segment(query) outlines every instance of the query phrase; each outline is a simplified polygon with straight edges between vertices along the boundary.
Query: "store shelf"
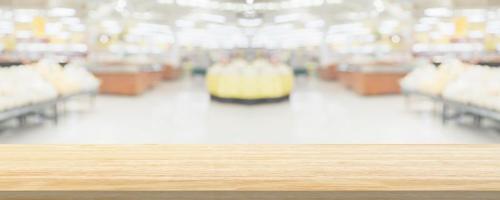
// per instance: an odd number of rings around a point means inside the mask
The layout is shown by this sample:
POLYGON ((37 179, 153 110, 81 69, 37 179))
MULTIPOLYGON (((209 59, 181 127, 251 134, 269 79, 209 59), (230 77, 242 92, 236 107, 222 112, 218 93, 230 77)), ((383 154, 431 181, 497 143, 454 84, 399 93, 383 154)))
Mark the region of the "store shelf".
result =
POLYGON ((180 67, 174 67, 173 65, 167 64, 165 65, 164 66, 162 72, 162 79, 165 80, 173 80, 178 78, 181 76, 182 70, 180 67))
POLYGON ((413 69, 413 67, 408 65, 395 66, 389 65, 376 65, 372 66, 368 65, 349 65, 345 64, 343 65, 339 65, 338 70, 338 71, 343 72, 364 73, 373 73, 388 74, 393 73, 398 74, 405 73, 405 74, 409 72, 413 69))
POLYGON ((92 66, 88 67, 89 70, 94 73, 114 73, 112 74, 119 73, 132 73, 151 72, 161 72, 164 68, 160 65, 153 65, 133 66, 129 66, 123 65, 125 66, 116 65, 112 65, 114 66, 92 66))
POLYGON ((95 97, 99 92, 96 90, 89 90, 87 91, 83 91, 67 95, 57 97, 57 98, 47 100, 39 102, 21 106, 6 110, 0 112, 0 122, 18 118, 20 119, 24 117, 29 115, 38 114, 45 118, 50 119, 57 123, 59 118, 58 105, 62 103, 78 97, 85 96, 95 97), (52 115, 48 116, 45 112, 52 109, 52 115))
POLYGON ((338 69, 337 71, 338 65, 336 64, 332 64, 328 65, 324 66, 326 67, 322 67, 318 68, 317 72, 320 78, 324 80, 337 80, 338 78, 338 69))
POLYGON ((422 92, 414 90, 403 88, 401 89, 402 93, 407 96, 418 96, 427 98, 431 100, 438 101, 443 101, 443 98, 441 96, 429 94, 422 92))
POLYGON ((16 118, 19 118, 28 115, 37 113, 41 113, 49 109, 54 109, 54 111, 57 107, 56 106, 58 102, 58 99, 52 99, 44 101, 30 104, 17 107, 3 111, 0 111, 0 122, 16 118))
POLYGON ((362 95, 374 95, 395 94, 400 92, 399 82, 405 75, 411 71, 412 67, 410 66, 386 66, 382 65, 372 66, 350 65, 341 65, 337 68, 339 75, 339 81, 348 88, 362 95))
POLYGON ((112 65, 114 66, 99 66, 89 67, 89 69, 95 76, 101 80, 101 87, 100 89, 101 93, 111 94, 126 95, 139 95, 143 93, 149 89, 157 85, 163 78, 163 66, 159 65, 128 66, 112 65))
POLYGON ((18 199, 82 199, 201 199, 209 197, 209 199, 250 199, 257 197, 264 199, 398 199, 406 200, 440 199, 444 196, 457 200, 468 199, 495 199, 500 191, 500 147, 493 145, 116 145, 9 145, 0 147, 0 156, 4 164, 0 165, 0 191, 5 193, 2 197, 15 194, 18 199))
POLYGON ((476 105, 469 103, 464 103, 444 98, 440 96, 428 94, 422 92, 411 90, 403 89, 403 93, 407 96, 417 96, 426 98, 435 102, 440 103, 442 107, 441 114, 441 119, 443 123, 445 123, 451 120, 460 118, 463 116, 472 116, 477 126, 480 126, 481 120, 484 118, 490 119, 495 121, 500 122, 500 112, 498 111, 476 105))
POLYGON ((490 109, 481 107, 476 105, 463 103, 447 99, 443 99, 443 122, 464 116, 472 116, 476 125, 479 126, 481 125, 481 120, 484 118, 490 119, 495 121, 500 122, 500 112, 495 110, 490 109), (450 110, 455 113, 450 114, 450 110))

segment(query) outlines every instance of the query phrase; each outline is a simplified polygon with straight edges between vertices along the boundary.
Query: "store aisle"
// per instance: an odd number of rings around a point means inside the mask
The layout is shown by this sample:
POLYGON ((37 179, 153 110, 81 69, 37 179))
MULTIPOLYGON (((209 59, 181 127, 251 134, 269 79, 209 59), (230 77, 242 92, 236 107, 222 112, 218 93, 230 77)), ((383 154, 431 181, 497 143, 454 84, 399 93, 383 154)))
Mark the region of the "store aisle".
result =
POLYGON ((193 81, 169 82, 140 97, 99 96, 95 105, 91 111, 68 114, 57 126, 49 123, 28 128, 9 130, 0 132, 0 143, 90 143, 94 144, 161 143, 319 143, 323 144, 340 143, 489 143, 500 143, 500 133, 489 129, 480 129, 454 124, 443 126, 438 118, 426 112, 412 112, 405 106, 403 96, 392 96, 363 98, 344 89, 336 83, 323 82, 303 79, 297 84, 296 90, 289 103, 255 106, 245 106, 215 103, 210 101, 204 89, 203 79, 193 81))

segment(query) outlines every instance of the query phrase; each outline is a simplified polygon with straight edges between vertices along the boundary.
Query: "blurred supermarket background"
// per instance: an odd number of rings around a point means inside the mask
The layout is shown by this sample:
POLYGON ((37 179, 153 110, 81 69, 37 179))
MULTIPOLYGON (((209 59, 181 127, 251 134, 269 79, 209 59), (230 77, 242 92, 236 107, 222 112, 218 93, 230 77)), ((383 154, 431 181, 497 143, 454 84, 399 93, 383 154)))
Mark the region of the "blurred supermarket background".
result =
POLYGON ((500 4, 499 0, 202 0, 0 0, 0 143, 296 143, 500 143, 500 4))

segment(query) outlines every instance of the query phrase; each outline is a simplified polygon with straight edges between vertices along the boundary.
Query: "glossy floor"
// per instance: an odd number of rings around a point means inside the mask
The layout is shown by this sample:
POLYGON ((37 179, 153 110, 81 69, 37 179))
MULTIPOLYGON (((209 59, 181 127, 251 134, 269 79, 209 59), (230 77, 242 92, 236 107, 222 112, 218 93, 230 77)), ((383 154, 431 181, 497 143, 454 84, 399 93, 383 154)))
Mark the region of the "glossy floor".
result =
POLYGON ((362 97, 346 90, 336 83, 304 79, 299 80, 295 91, 289 102, 269 105, 251 106, 234 105, 211 102, 204 89, 203 82, 200 78, 175 82, 167 82, 141 97, 99 96, 95 104, 91 109, 78 112, 70 111, 58 125, 48 123, 22 128, 0 131, 0 143, 74 144, 78 143, 101 144, 115 144, 204 143, 210 144, 243 143, 288 143, 292 144, 303 143, 328 144, 337 143, 384 143, 500 143, 500 132, 488 126, 484 128, 475 128, 467 123, 442 125, 438 117, 428 110, 429 104, 420 101, 412 102, 409 109, 403 96, 396 95, 377 97, 362 97))

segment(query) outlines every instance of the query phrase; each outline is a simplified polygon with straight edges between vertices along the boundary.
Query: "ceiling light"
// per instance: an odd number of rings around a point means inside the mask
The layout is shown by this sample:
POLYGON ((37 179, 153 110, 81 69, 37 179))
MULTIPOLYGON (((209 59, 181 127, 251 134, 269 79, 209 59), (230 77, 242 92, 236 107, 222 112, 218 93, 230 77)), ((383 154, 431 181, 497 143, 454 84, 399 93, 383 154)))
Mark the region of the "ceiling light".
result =
POLYGON ((381 0, 375 0, 373 4, 377 12, 379 12, 379 13, 384 11, 385 9, 385 5, 383 1, 381 0))
POLYGON ((429 8, 424 10, 424 14, 427 16, 432 17, 451 17, 453 15, 453 11, 451 9, 442 7, 444 8, 429 8))
POLYGON ((79 18, 75 17, 65 17, 67 18, 62 18, 59 20, 61 23, 68 24, 80 24, 80 22, 81 22, 79 18))
POLYGON ((324 20, 318 19, 320 20, 317 20, 309 21, 305 23, 305 27, 310 28, 319 28, 324 27, 325 23, 324 20))
POLYGON ((175 3, 175 0, 157 0, 158 3, 163 4, 171 4, 175 3))
POLYGON ((48 11, 48 15, 54 17, 67 17, 74 16, 76 14, 76 10, 71 8, 53 8, 48 11))
POLYGON ((220 23, 224 23, 226 22, 226 18, 224 16, 212 14, 206 13, 202 13, 197 15, 198 19, 207 21, 211 22, 220 23))
POLYGON ((175 23, 176 26, 182 28, 189 28, 194 27, 195 23, 193 21, 185 20, 176 20, 175 23))
POLYGON ((274 20, 275 23, 283 23, 295 21, 299 20, 301 17, 301 15, 299 14, 293 13, 295 14, 280 15, 275 17, 274 20))
POLYGON ((355 33, 367 32, 367 28, 361 23, 349 23, 345 24, 341 24, 335 25, 330 26, 329 31, 329 33, 352 33, 357 32, 355 33))
POLYGON ((423 24, 435 24, 441 21, 437 18, 433 17, 424 17, 420 19, 419 22, 423 24))
POLYGON ((250 19, 240 18, 238 21, 238 22, 241 26, 248 27, 253 27, 260 26, 262 23, 262 19, 260 18, 250 19))
POLYGON ((118 0, 115 5, 115 10, 121 13, 125 12, 128 4, 126 0, 118 0))
POLYGON ((326 3, 331 4, 338 4, 343 3, 343 0, 326 0, 326 3))

